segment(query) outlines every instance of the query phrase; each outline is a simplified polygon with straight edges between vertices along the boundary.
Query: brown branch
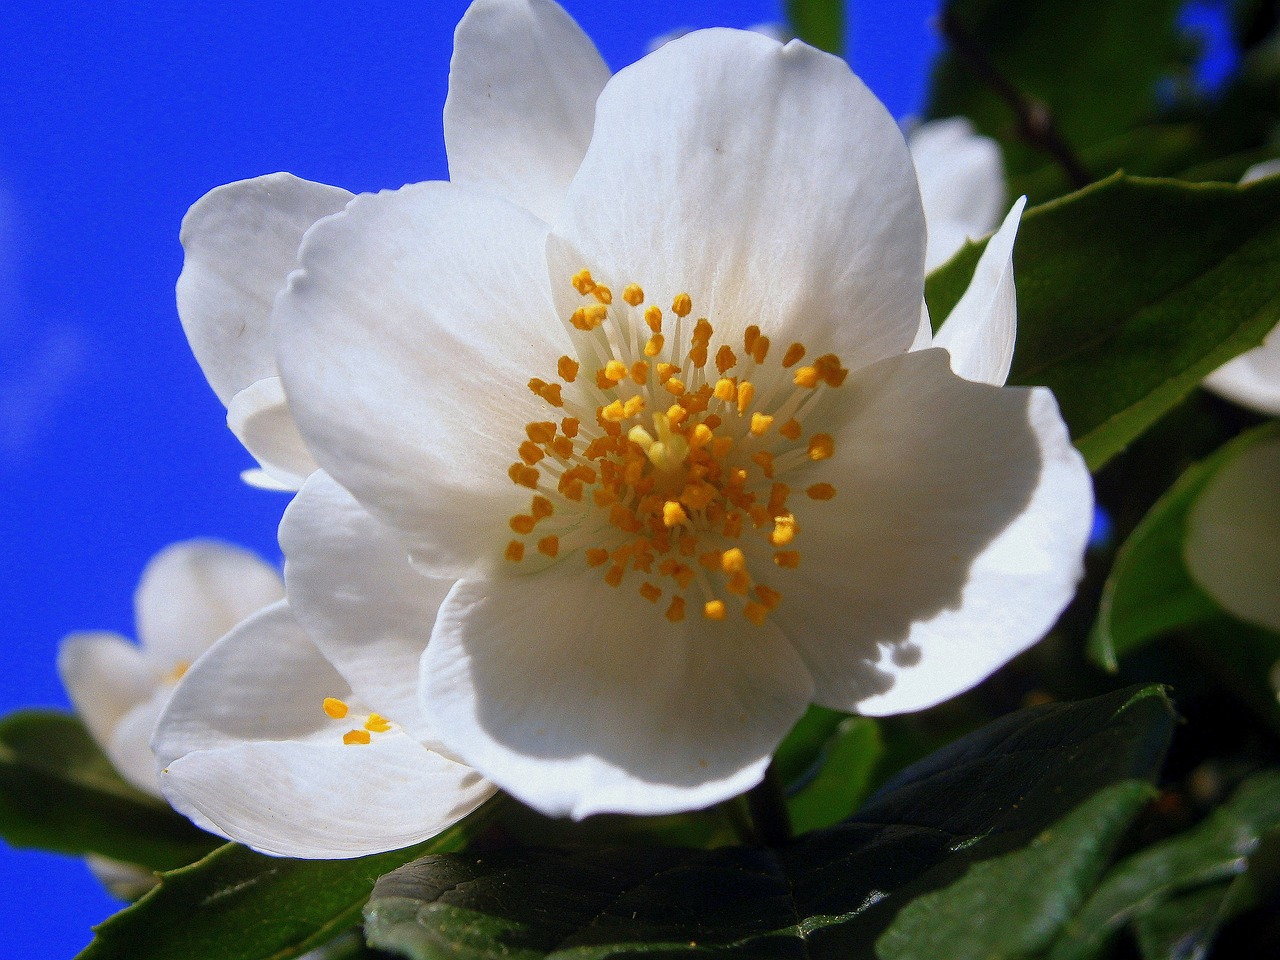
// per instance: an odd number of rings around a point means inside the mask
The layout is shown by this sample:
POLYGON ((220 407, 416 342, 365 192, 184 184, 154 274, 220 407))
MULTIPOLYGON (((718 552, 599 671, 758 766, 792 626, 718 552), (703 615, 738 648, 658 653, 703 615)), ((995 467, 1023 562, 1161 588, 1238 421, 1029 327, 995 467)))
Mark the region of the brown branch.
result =
POLYGON ((941 31, 961 60, 1006 103, 1016 116, 1018 134, 1028 145, 1049 155, 1062 169, 1071 184, 1077 189, 1088 185, 1093 179, 1057 129, 1047 105, 1025 94, 1003 75, 953 12, 946 8, 941 15, 941 31))

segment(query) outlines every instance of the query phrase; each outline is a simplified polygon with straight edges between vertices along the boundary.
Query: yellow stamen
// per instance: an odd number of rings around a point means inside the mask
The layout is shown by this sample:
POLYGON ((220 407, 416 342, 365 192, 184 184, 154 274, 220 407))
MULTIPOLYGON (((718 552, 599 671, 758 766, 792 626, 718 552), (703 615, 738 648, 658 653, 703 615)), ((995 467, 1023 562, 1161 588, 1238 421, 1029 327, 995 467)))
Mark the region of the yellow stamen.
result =
POLYGON ((622 295, 625 302, 634 307, 640 305, 644 300, 644 294, 642 288, 637 284, 631 283, 624 288, 622 295))
POLYGON ((566 437, 573 438, 577 436, 580 424, 576 418, 564 418, 561 422, 561 429, 566 437))
MULTIPOLYGON (((754 397, 755 388, 753 384, 747 380, 738 385, 737 394, 737 408, 740 415, 744 414, 749 407, 754 397)), ((762 336, 761 341, 765 340, 762 336)))
POLYGON ((713 600, 705 603, 703 611, 705 618, 720 621, 724 620, 726 615, 726 608, 724 602, 720 600, 713 600))
POLYGON ((639 589, 639 594, 651 603, 656 603, 658 599, 662 596, 662 590, 657 586, 646 581, 639 589))
POLYGON ((825 501, 833 499, 836 494, 836 491, 833 485, 826 483, 820 483, 809 486, 805 493, 814 500, 825 501))
POLYGON ((509 521, 509 525, 512 531, 520 535, 526 535, 532 532, 536 524, 536 520, 533 516, 523 515, 513 515, 509 521))
POLYGON ((751 415, 750 430, 751 434, 757 436, 762 436, 768 431, 774 420, 774 417, 756 412, 751 415))
POLYGON ((728 378, 721 378, 716 383, 714 389, 714 396, 723 402, 728 403, 732 403, 736 399, 737 393, 737 387, 734 381, 728 378))
POLYGON ((735 547, 723 552, 721 556, 720 561, 722 570, 726 573, 733 574, 740 573, 745 570, 745 556, 743 552, 740 548, 735 547))
POLYGON ((596 285, 589 270, 584 268, 577 273, 571 278, 571 282, 574 288, 583 296, 590 294, 596 285))
POLYGON ((545 457, 545 453, 533 441, 524 441, 519 446, 518 451, 523 461, 527 464, 531 466, 537 463, 545 457))
POLYGON ((692 303, 689 294, 685 293, 680 293, 673 299, 672 310, 678 317, 682 318, 690 314, 692 310, 692 303))
POLYGON ((757 337, 750 352, 755 363, 759 364, 763 364, 768 353, 771 343, 770 339, 766 336, 761 335, 757 337))
POLYGON ((655 333, 647 342, 644 348, 644 354, 651 358, 655 357, 662 351, 664 344, 664 339, 663 335, 659 333, 655 333))
POLYGON ((533 422, 526 425, 526 433, 530 441, 540 444, 546 444, 551 442, 555 438, 556 432, 556 425, 551 422, 533 422))
POLYGON ((349 708, 347 704, 340 699, 332 697, 326 697, 323 701, 322 706, 326 715, 333 719, 342 719, 347 715, 349 708))
POLYGON ((562 380, 570 384, 575 381, 581 365, 567 356, 561 356, 558 362, 558 373, 562 380))
POLYGON ((343 735, 343 743, 347 745, 368 745, 371 741, 371 737, 369 732, 365 730, 353 729, 343 735))
POLYGON ((778 551, 774 556, 774 563, 780 567, 788 569, 796 569, 799 565, 800 557, 798 551, 778 551))
POLYGON ((673 395, 680 396, 684 394, 686 389, 685 384, 680 380, 674 377, 671 377, 663 383, 664 388, 673 395))
POLYGON ((769 538, 772 545, 776 547, 786 546, 794 540, 797 530, 794 515, 785 514, 774 518, 774 528, 769 538))
POLYGON ((554 507, 551 501, 545 497, 536 494, 532 499, 531 508, 532 516, 536 519, 543 519, 554 514, 554 507))
POLYGON ((834 452, 834 440, 829 434, 814 434, 810 439, 808 447, 808 454, 811 460, 820 461, 831 457, 834 452))
POLYGON ((790 368, 800 361, 804 356, 806 351, 803 345, 797 342, 790 345, 787 350, 782 361, 783 368, 790 368))
POLYGON ((391 723, 377 713, 371 713, 365 723, 364 726, 366 730, 376 733, 382 733, 391 730, 391 723))
POLYGON ((718 349, 716 356, 716 364, 718 372, 723 374, 736 365, 737 359, 732 349, 726 343, 718 349))
POLYGON ((662 312, 660 308, 655 305, 651 305, 644 311, 644 318, 646 323, 654 334, 659 333, 661 329, 662 317, 662 312))
POLYGON ((820 379, 819 373, 816 368, 811 366, 797 368, 793 378, 794 385, 804 388, 815 388, 820 379))
POLYGON ((744 606, 743 613, 747 620, 757 626, 762 626, 768 614, 768 608, 757 602, 751 601, 744 606))
POLYGON ((673 623, 677 623, 683 621, 685 617, 685 601, 683 597, 677 595, 673 597, 665 615, 668 620, 673 623))
POLYGON ((555 558, 559 551, 559 537, 554 535, 550 535, 538 541, 537 548, 539 552, 551 558, 555 558))
POLYGON ((523 559, 525 550, 524 544, 518 541, 513 540, 508 543, 505 553, 505 557, 508 561, 515 562, 519 562, 523 559))
POLYGON ((633 363, 630 372, 632 380, 638 385, 644 385, 647 383, 650 366, 647 362, 638 360, 633 363))
POLYGON ((612 294, 610 288, 604 285, 597 285, 591 292, 594 297, 602 304, 608 305, 612 303, 612 294))
POLYGON ((608 561, 608 551, 602 548, 591 548, 585 551, 585 555, 588 565, 594 567, 601 566, 608 561))
POLYGON ((779 428, 779 433, 787 439, 793 441, 799 439, 802 433, 802 428, 798 421, 794 419, 790 419, 779 428))
POLYGON ((665 501, 663 508, 663 522, 665 527, 672 528, 682 524, 688 524, 688 518, 681 504, 676 501, 665 501))

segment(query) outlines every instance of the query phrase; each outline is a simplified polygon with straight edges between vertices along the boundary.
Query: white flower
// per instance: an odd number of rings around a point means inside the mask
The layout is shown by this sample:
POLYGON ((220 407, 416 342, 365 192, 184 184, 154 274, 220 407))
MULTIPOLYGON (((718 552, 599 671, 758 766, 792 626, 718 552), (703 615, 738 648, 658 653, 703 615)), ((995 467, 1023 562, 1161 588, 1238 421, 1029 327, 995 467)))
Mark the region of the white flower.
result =
POLYGON ((990 138, 977 134, 968 118, 954 117, 920 124, 909 132, 907 140, 918 178, 928 233, 925 261, 926 273, 944 263, 963 246, 966 239, 980 237, 990 232, 1000 221, 1006 202, 1006 190, 1002 158, 998 144, 990 138))
POLYGON ((417 668, 438 606, 450 584, 424 578, 408 567, 403 548, 321 471, 310 478, 288 509, 282 531, 289 599, 264 610, 222 639, 187 673, 157 725, 153 746, 162 768, 161 787, 174 806, 204 828, 270 854, 295 857, 345 858, 407 846, 433 836, 465 815, 495 791, 492 785, 448 754, 422 718, 416 695, 417 668))
POLYGON ((114 633, 78 633, 66 637, 59 652, 58 669, 76 711, 118 771, 134 786, 159 797, 156 763, 148 743, 157 718, 183 674, 218 639, 246 617, 283 597, 284 588, 276 569, 245 550, 215 541, 193 540, 168 546, 153 558, 144 571, 135 598, 138 645, 114 633))
MULTIPOLYGON (((529 11, 546 16, 550 3, 487 2, 473 6, 459 28, 445 125, 453 184, 427 183, 356 200, 309 231, 271 320, 291 409, 316 460, 402 543, 422 574, 457 581, 441 605, 421 667, 423 713, 447 746, 521 799, 550 814, 660 813, 710 804, 757 783, 777 743, 810 701, 875 715, 924 708, 971 686, 1043 634, 1072 595, 1091 518, 1090 482, 1047 390, 998 388, 953 376, 941 350, 908 351, 919 330, 925 236, 911 159, 892 119, 842 62, 806 46, 723 29, 681 38, 615 76, 600 95, 589 145, 579 121, 546 91, 580 90, 598 77, 591 58, 545 57, 546 34, 526 31, 529 11)), ((388 577, 367 604, 409 608, 435 585, 388 577)), ((997 256, 975 276, 973 303, 1000 304, 1007 265, 997 256)), ((555 20, 565 47, 585 43, 567 19, 555 20)), ((1000 356, 973 365, 1002 381, 1000 356)), ((309 576, 325 583, 323 550, 309 576)))
MULTIPOLYGON (((1280 327, 1276 327, 1268 334, 1261 345, 1236 357, 1206 377, 1204 385, 1224 398, 1270 416, 1280 416, 1280 327)), ((1242 185, 1280 173, 1280 158, 1255 165, 1247 170, 1240 181, 1242 185)))
POLYGON ((1184 557, 1189 571, 1198 584, 1234 616, 1280 632, 1280 439, 1266 439, 1252 445, 1226 464, 1209 483, 1189 514, 1184 545, 1184 557))

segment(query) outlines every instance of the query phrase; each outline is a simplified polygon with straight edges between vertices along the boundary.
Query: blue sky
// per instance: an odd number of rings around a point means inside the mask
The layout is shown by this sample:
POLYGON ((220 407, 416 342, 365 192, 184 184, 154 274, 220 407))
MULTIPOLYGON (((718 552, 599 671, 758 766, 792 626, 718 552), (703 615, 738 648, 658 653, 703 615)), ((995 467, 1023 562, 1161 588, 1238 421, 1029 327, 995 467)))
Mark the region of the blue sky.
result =
MULTIPOLYGON (((73 630, 111 629, 133 636, 132 594, 146 559, 167 543, 194 536, 220 536, 278 560, 274 531, 286 498, 246 488, 237 476, 251 461, 225 428, 224 414, 187 349, 174 309, 173 286, 182 264, 177 225, 188 206, 215 185, 280 169, 361 192, 446 176, 440 123, 453 27, 465 8, 464 0, 423 3, 110 3, 79 0, 27 0, 8 10, 0 51, 0 484, 5 492, 0 525, 6 572, 0 579, 2 649, 10 654, 0 676, 0 709, 67 705, 53 668, 58 641, 73 630)), ((0 847, 0 942, 6 952, 36 960, 70 957, 89 940, 89 925, 117 909, 77 860, 0 847)), ((871 87, 900 116, 919 108, 935 39, 927 26, 934 0, 856 4, 850 22, 851 58, 871 87)), ((677 27, 744 26, 780 18, 780 4, 767 0, 570 2, 566 3, 616 69, 641 56, 651 38, 677 27)))

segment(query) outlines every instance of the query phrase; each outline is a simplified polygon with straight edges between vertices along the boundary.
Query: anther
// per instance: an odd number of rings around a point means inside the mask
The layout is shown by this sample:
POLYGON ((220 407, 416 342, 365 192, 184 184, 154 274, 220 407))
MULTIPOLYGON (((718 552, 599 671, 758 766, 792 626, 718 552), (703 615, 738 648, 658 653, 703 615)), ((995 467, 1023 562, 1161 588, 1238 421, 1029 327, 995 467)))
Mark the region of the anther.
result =
POLYGON ((662 351, 664 344, 664 339, 663 335, 659 333, 655 333, 647 342, 644 348, 644 354, 650 358, 655 357, 662 351))
POLYGON ((558 361, 558 373, 562 380, 568 383, 574 382, 577 376, 580 367, 579 363, 566 356, 561 356, 558 361))
POLYGON ((646 323, 653 333, 659 333, 661 329, 662 317, 662 312, 660 308, 655 305, 651 305, 644 311, 644 318, 646 323))
POLYGON ((736 365, 737 359, 731 348, 726 344, 719 346, 716 356, 716 364, 718 372, 723 374, 736 365))
POLYGON ((343 743, 346 745, 368 745, 371 741, 371 737, 369 732, 365 730, 353 729, 343 735, 343 743))
POLYGON ((787 439, 793 441, 799 439, 802 433, 802 428, 799 422, 794 419, 790 419, 779 428, 779 433, 787 439))
POLYGON ((571 283, 575 289, 582 295, 585 296, 589 294, 594 290, 596 285, 589 270, 584 268, 572 276, 571 283))
POLYGON ((834 440, 829 434, 820 434, 811 435, 808 446, 808 454, 811 460, 818 461, 830 458, 834 452, 834 440))
POLYGON ((777 551, 774 556, 774 561, 777 566, 787 569, 794 569, 799 566, 800 558, 798 551, 777 551))
POLYGON ((337 698, 331 697, 326 697, 323 701, 322 706, 326 715, 333 719, 342 719, 347 715, 349 708, 345 702, 337 698))
POLYGON ((756 325, 749 325, 744 332, 744 350, 747 354, 751 354, 755 345, 756 340, 760 335, 760 328, 756 325))
POLYGON ((589 566, 596 567, 601 566, 608 561, 609 558, 607 549, 601 548, 590 548, 585 551, 585 557, 589 566))
POLYGON ((688 517, 679 501, 666 501, 663 506, 663 523, 665 527, 671 528, 688 523, 688 517))
POLYGON ((632 365, 630 372, 632 380, 639 385, 643 385, 647 383, 650 366, 647 362, 637 360, 632 365))
POLYGON ((564 418, 561 422, 561 430, 566 437, 575 438, 578 433, 580 424, 576 418, 564 418))
POLYGON ((810 389, 815 387, 820 379, 819 372, 815 367, 809 366, 797 368, 793 378, 793 383, 797 386, 810 389))
POLYGON ((539 447, 536 443, 526 440, 520 444, 518 450, 519 454, 526 464, 531 466, 535 464, 545 457, 545 453, 539 447))
POLYGON ((515 540, 511 540, 508 545, 505 552, 505 558, 511 562, 519 562, 523 559, 525 550, 524 544, 515 540))
POLYGON ((604 370, 604 376, 615 384, 627 377, 628 371, 626 365, 621 361, 615 360, 611 360, 606 363, 604 370))
POLYGON ((806 351, 804 346, 797 342, 790 345, 784 355, 782 362, 783 368, 790 368, 800 361, 804 356, 806 351))
POLYGON ((724 620, 726 615, 726 608, 724 602, 720 600, 713 600, 705 603, 703 611, 705 618, 720 621, 724 620))
POLYGON ((664 388, 674 396, 680 396, 684 394, 686 389, 685 384, 680 380, 674 377, 671 377, 663 383, 664 388))
POLYGON ((533 422, 526 425, 526 434, 529 440, 535 443, 542 444, 550 443, 554 438, 556 434, 556 425, 552 422, 533 422))
POLYGON ((640 305, 644 300, 644 294, 642 288, 637 284, 631 283, 624 288, 622 295, 625 302, 634 307, 640 305))
POLYGON ((774 417, 756 412, 751 415, 750 430, 751 434, 758 436, 762 436, 768 431, 774 420, 774 417))
MULTIPOLYGON (((750 381, 744 381, 738 386, 737 393, 737 408, 740 415, 744 414, 749 407, 754 397, 755 387, 750 381)), ((757 343, 766 339, 762 337, 757 343)))
POLYGON ((602 304, 608 305, 612 303, 612 294, 610 288, 604 285, 597 285, 591 292, 594 297, 602 304))
POLYGON ((756 626, 762 626, 769 612, 765 606, 757 602, 751 601, 744 606, 743 613, 746 619, 756 626))
POLYGON ((685 617, 685 601, 683 597, 674 595, 665 615, 670 622, 675 623, 683 621, 685 617))
POLYGON ((558 554, 559 550, 559 538, 554 535, 550 535, 538 541, 537 548, 539 552, 551 558, 555 558, 558 554))
POLYGON ((662 590, 657 586, 648 582, 644 582, 639 589, 639 594, 651 603, 656 603, 658 599, 662 596, 662 590))
POLYGON ((769 537, 770 543, 776 547, 786 546, 793 541, 797 531, 794 515, 786 514, 774 518, 774 528, 769 537))
POLYGON ((745 556, 743 552, 740 548, 735 547, 725 551, 720 558, 720 564, 723 572, 731 574, 740 573, 745 570, 745 556))
POLYGON ((728 378, 720 378, 716 383, 714 389, 714 396, 718 399, 725 403, 732 403, 736 399, 737 391, 737 387, 733 380, 728 378))
POLYGON ((824 501, 833 499, 836 494, 836 489, 830 484, 822 483, 812 485, 806 489, 806 493, 810 498, 815 500, 824 501))
POLYGON ((692 310, 692 304, 690 296, 686 293, 680 293, 673 299, 672 310, 677 316, 682 318, 690 314, 692 310))
POLYGON ((532 532, 537 522, 535 517, 527 515, 515 515, 510 518, 509 525, 512 531, 520 535, 527 535, 532 532))
POLYGON ((391 723, 379 714, 375 713, 371 713, 364 724, 366 730, 376 733, 388 732, 391 728, 391 723))
POLYGON ((763 364, 765 360, 771 344, 770 339, 766 336, 758 336, 750 352, 755 363, 759 364, 763 364))

